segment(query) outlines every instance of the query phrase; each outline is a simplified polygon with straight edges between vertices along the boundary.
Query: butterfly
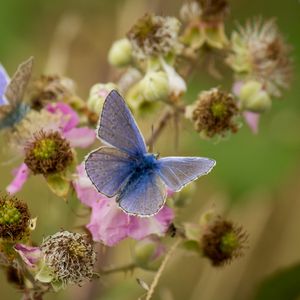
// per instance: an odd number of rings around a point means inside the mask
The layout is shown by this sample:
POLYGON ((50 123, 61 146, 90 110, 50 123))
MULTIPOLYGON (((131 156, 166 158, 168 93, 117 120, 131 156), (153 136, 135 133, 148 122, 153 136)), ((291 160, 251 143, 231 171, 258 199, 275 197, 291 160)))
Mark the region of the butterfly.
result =
POLYGON ((87 175, 97 190, 102 194, 110 198, 116 196, 116 200, 122 210, 128 214, 140 216, 151 216, 157 213, 163 206, 166 200, 167 194, 167 187, 174 191, 179 191, 186 185, 197 178, 210 172, 217 162, 209 158, 195 157, 172 157, 158 158, 158 156, 147 152, 147 148, 143 137, 131 113, 124 100, 116 90, 112 90, 105 99, 97 132, 97 136, 105 145, 95 150, 88 154, 85 160, 85 168, 87 175))
POLYGON ((29 106, 23 102, 24 94, 30 79, 33 67, 33 57, 31 57, 21 64, 19 66, 16 71, 11 80, 10 79, 2 65, 0 65, 0 129, 10 128, 22 120, 29 110, 29 106))

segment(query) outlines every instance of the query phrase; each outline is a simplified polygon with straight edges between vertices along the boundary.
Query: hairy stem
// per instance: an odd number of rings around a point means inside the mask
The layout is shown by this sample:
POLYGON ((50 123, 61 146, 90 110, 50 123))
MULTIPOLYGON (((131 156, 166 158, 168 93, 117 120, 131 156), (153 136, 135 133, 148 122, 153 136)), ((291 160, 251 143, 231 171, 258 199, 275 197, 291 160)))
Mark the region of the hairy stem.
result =
POLYGON ((182 239, 178 239, 172 246, 166 255, 159 268, 152 282, 148 292, 145 300, 150 300, 152 297, 155 289, 164 270, 169 260, 172 256, 174 252, 180 243, 182 239))

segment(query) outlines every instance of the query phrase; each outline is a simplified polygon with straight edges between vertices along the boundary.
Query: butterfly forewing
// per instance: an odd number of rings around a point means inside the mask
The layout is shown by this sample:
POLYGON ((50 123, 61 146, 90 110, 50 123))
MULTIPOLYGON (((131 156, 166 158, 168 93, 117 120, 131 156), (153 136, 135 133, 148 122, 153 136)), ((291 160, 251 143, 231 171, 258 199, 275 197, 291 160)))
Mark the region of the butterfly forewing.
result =
POLYGON ((17 106, 17 104, 23 100, 24 94, 32 73, 33 65, 33 57, 30 57, 29 59, 21 64, 20 64, 18 68, 7 87, 6 90, 5 94, 6 98, 13 107, 17 106))
POLYGON ((160 209, 164 205, 167 193, 165 185, 157 173, 153 171, 149 171, 144 173, 138 177, 132 178, 128 181, 124 187, 122 187, 121 191, 117 198, 119 205, 126 213, 134 215, 145 216, 150 216, 156 214, 160 209))
POLYGON ((146 148, 144 140, 130 111, 122 97, 118 93, 118 92, 114 90, 109 93, 106 99, 104 104, 99 127, 98 132, 99 137, 105 142, 131 155, 136 156, 146 153, 146 148))
POLYGON ((102 147, 90 153, 86 159, 85 164, 86 173, 98 191, 103 194, 109 197, 112 197, 117 194, 123 184, 125 183, 132 172, 132 161, 131 157, 127 154, 115 148, 109 147, 102 147))
POLYGON ((6 100, 5 93, 6 89, 9 82, 9 77, 6 72, 2 65, 0 63, 0 106, 8 104, 7 103, 7 98, 6 100))
POLYGON ((187 184, 201 176, 205 175, 210 172, 215 165, 215 161, 207 158, 195 157, 166 157, 158 160, 159 167, 159 171, 160 176, 169 188, 174 191, 178 191, 184 187, 187 184))

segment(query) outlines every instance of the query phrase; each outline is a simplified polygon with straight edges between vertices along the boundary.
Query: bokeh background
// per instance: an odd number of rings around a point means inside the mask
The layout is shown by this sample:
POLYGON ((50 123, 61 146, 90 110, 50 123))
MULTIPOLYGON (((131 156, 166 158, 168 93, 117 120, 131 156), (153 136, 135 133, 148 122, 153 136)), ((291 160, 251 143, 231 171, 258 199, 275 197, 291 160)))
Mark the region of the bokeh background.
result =
MULTIPOLYGON (((194 300, 295 299, 300 286, 300 274, 298 265, 300 258, 300 91, 299 83, 300 69, 300 2, 296 0, 251 0, 231 0, 231 14, 226 26, 226 31, 230 32, 237 22, 242 22, 251 16, 275 17, 281 30, 294 49, 295 73, 293 85, 289 91, 285 92, 282 100, 275 101, 271 111, 263 116, 259 134, 253 135, 246 126, 228 140, 218 143, 200 140, 190 124, 184 124, 180 133, 179 148, 175 148, 172 134, 164 134, 154 148, 163 155, 177 154, 207 156, 217 160, 217 166, 211 174, 197 183, 197 192, 189 206, 182 210, 179 219, 186 221, 196 221, 205 210, 213 207, 245 227, 250 235, 248 249, 244 257, 223 268, 215 269, 204 259, 178 251, 164 272, 154 299, 171 300, 189 299, 194 300), (292 267, 294 275, 284 279, 287 287, 285 294, 276 293, 270 298, 257 296, 257 289, 264 278, 292 267)), ((44 72, 70 76, 77 82, 79 95, 83 98, 87 98, 90 85, 99 82, 106 82, 115 78, 115 71, 107 64, 107 53, 112 42, 125 34, 138 17, 149 11, 164 15, 178 15, 182 0, 55 0, 49 1, 35 0, 0 1, 0 60, 11 75, 19 63, 31 55, 36 59, 34 77, 44 72)), ((34 234, 35 240, 40 242, 44 236, 62 229, 76 230, 72 222, 76 219, 76 198, 67 204, 52 195, 40 178, 31 178, 19 196, 28 202, 33 215, 38 217, 38 228, 34 234)), ((135 280, 136 276, 150 283, 153 275, 139 270, 133 274, 122 274, 99 278, 98 283, 78 288, 74 288, 55 294, 46 295, 45 299, 74 299, 129 300, 136 299, 144 293, 135 280)), ((230 89, 232 74, 225 68, 222 81, 218 81, 210 77, 205 71, 200 69, 192 77, 187 98, 191 102, 201 90, 219 86, 230 89)), ((103 253, 103 264, 112 266, 130 261, 133 243, 126 241, 108 254, 103 253)), ((1 299, 20 299, 21 294, 7 284, 4 275, 0 274, 1 299)), ((4 190, 12 177, 10 173, 16 162, 0 165, 0 190, 4 190)), ((149 135, 157 116, 150 116, 147 122, 139 120, 144 133, 149 135)), ((0 161, 6 162, 11 158, 2 139, 0 161)), ((86 220, 80 217, 76 225, 83 225, 86 220)), ((281 282, 271 285, 274 291, 281 282)), ((174 131, 171 125, 165 132, 174 131)))

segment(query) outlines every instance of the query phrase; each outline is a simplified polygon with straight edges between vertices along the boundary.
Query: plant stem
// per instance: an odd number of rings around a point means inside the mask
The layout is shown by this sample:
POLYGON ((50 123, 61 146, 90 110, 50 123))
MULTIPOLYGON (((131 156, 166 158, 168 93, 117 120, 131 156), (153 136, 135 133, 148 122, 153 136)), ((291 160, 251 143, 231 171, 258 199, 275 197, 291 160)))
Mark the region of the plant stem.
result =
POLYGON ((172 246, 166 255, 159 268, 152 282, 148 292, 145 300, 150 300, 152 297, 155 289, 162 274, 162 273, 166 266, 169 260, 180 243, 182 239, 178 239, 172 246))
POLYGON ((173 115, 173 113, 168 107, 164 112, 160 119, 158 120, 158 124, 156 128, 153 132, 151 136, 146 142, 146 143, 149 147, 150 152, 152 151, 153 147, 153 145, 158 138, 165 127, 173 115))
POLYGON ((101 271, 101 275, 107 275, 120 272, 125 272, 132 271, 136 268, 138 267, 133 263, 129 263, 129 264, 123 266, 119 266, 114 268, 103 270, 101 271))

